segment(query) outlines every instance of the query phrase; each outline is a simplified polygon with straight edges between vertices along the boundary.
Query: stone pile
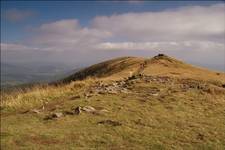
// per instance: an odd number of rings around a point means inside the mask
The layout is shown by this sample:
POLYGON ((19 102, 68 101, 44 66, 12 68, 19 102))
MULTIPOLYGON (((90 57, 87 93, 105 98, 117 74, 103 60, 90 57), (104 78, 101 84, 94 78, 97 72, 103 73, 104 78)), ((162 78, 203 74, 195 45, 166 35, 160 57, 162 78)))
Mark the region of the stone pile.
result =
POLYGON ((185 79, 180 81, 181 85, 181 88, 185 90, 192 89, 196 89, 203 90, 203 91, 208 89, 209 87, 209 85, 205 83, 198 81, 185 79))
POLYGON ((145 82, 153 82, 166 83, 170 82, 173 80, 169 77, 165 76, 156 76, 158 77, 154 76, 144 76, 142 77, 145 82))
MULTIPOLYGON (((105 83, 101 81, 96 82, 96 84, 95 85, 90 87, 86 92, 85 90, 84 97, 87 98, 88 98, 98 94, 113 94, 126 93, 130 93, 132 89, 132 85, 143 82, 147 83, 154 82, 164 83, 166 84, 173 81, 172 80, 172 79, 168 77, 164 76, 148 76, 141 74, 137 74, 139 75, 134 75, 123 80, 115 81, 111 83, 105 83)), ((157 93, 159 91, 153 91, 152 95, 153 94, 157 93)))
POLYGON ((91 87, 86 91, 89 91, 85 93, 85 97, 87 98, 93 96, 91 95, 100 94, 112 94, 125 93, 129 93, 129 90, 127 89, 126 82, 122 81, 115 81, 115 82, 108 84, 107 83, 99 82, 95 85, 91 87))
POLYGON ((102 113, 107 112, 109 111, 105 109, 97 109, 91 106, 85 106, 83 107, 80 106, 73 108, 71 112, 70 113, 70 114, 77 115, 81 114, 83 112, 90 113, 94 113, 94 114, 98 113, 102 113))

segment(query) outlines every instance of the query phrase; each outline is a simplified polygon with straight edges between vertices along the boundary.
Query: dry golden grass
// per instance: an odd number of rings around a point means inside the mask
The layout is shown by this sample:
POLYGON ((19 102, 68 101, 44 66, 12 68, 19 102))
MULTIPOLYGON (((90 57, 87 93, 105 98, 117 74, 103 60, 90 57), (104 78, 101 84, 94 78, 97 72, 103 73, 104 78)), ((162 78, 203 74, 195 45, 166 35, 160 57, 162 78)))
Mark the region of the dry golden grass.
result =
MULTIPOLYGON (((33 107, 39 105, 43 105, 44 102, 50 101, 62 96, 72 93, 78 89, 83 89, 80 87, 76 89, 73 85, 76 84, 80 84, 84 87, 91 84, 97 80, 102 80, 105 82, 109 82, 115 80, 120 80, 128 77, 132 74, 139 73, 141 65, 145 63, 145 67, 143 67, 142 73, 146 75, 165 76, 169 76, 179 78, 187 78, 205 81, 220 85, 225 83, 225 73, 220 72, 220 73, 207 70, 208 69, 198 68, 182 62, 173 58, 166 56, 161 57, 155 57, 151 59, 142 58, 136 57, 125 57, 113 59, 111 60, 94 65, 80 71, 80 73, 85 75, 84 80, 80 81, 72 82, 68 84, 61 84, 58 86, 36 86, 31 88, 25 92, 19 90, 15 92, 8 94, 2 94, 1 97, 1 106, 4 107, 18 108, 19 107, 33 107)), ((65 81, 76 80, 76 74, 65 79, 65 81)))
POLYGON ((18 110, 16 109, 28 109, 36 107, 41 107, 47 103, 53 100, 56 100, 57 98, 67 96, 71 94, 78 93, 84 89, 82 88, 84 88, 90 85, 94 82, 95 82, 95 79, 89 78, 86 79, 82 81, 71 82, 70 84, 48 85, 50 86, 37 86, 24 90, 26 91, 21 90, 17 90, 12 93, 2 93, 1 98, 1 106, 2 108, 18 110))
POLYGON ((166 84, 155 81, 148 83, 144 81, 138 82, 131 87, 132 92, 127 94, 123 93, 113 94, 100 94, 92 96, 87 99, 83 97, 71 100, 71 98, 83 92, 85 88, 91 85, 99 79, 89 79, 82 81, 78 81, 56 87, 53 86, 40 89, 35 88, 26 93, 20 93, 20 99, 13 99, 21 103, 12 103, 11 99, 5 106, 14 108, 18 110, 25 109, 38 108, 41 104, 39 100, 56 94, 55 97, 49 98, 48 103, 45 110, 41 110, 40 114, 29 112, 24 113, 24 111, 20 112, 3 111, 1 118, 2 119, 1 132, 1 149, 99 149, 186 149, 190 150, 201 149, 212 149, 223 150, 225 147, 225 129, 224 125, 225 89, 212 85, 201 88, 192 88, 185 91, 181 88, 181 84, 188 85, 196 84, 202 87, 202 81, 187 79, 183 81, 179 79, 174 78, 174 84, 166 84), (45 117, 54 112, 62 112, 69 111, 78 106, 92 106, 95 108, 101 107, 109 111, 102 114, 92 114, 83 112, 79 115, 67 115, 63 117, 52 120, 44 120, 45 117), (120 122, 121 126, 114 126, 106 124, 99 124, 97 123, 105 120, 114 120, 120 122), (39 101, 31 106, 24 103, 23 100, 28 94, 31 99, 27 102, 39 101), (150 95, 151 91, 156 88, 160 91, 158 96, 150 95))
POLYGON ((132 57, 130 59, 126 60, 126 65, 128 66, 124 69, 120 69, 119 67, 115 67, 115 64, 119 66, 121 65, 120 62, 114 62, 113 65, 108 65, 108 68, 114 68, 110 74, 109 76, 105 76, 104 79, 107 80, 116 80, 124 78, 129 77, 131 73, 136 74, 142 64, 146 63, 146 66, 143 68, 142 73, 146 75, 147 75, 168 76, 182 78, 188 78, 200 80, 216 82, 220 82, 225 83, 225 73, 221 72, 212 71, 207 69, 194 66, 184 63, 183 62, 167 56, 163 56, 165 57, 155 59, 157 58, 148 59, 144 58, 132 57))
MULTIPOLYGON (((33 87, 25 91, 18 91, 11 93, 6 93, 1 95, 1 119, 2 123, 1 128, 1 148, 6 149, 110 149, 191 149, 225 150, 225 128, 224 124, 225 120, 224 114, 225 102, 225 89, 221 86, 225 81, 225 74, 211 71, 205 69, 197 68, 168 57, 150 59, 130 57, 125 57, 104 62, 90 67, 83 71, 87 73, 84 80, 69 82, 66 84, 33 87), (169 76, 172 82, 163 83, 156 81, 147 82, 144 80, 140 80, 130 86, 131 92, 127 93, 109 94, 98 94, 87 98, 83 96, 73 99, 78 95, 83 95, 88 89, 91 86, 100 80, 107 83, 129 77, 131 72, 134 74, 143 73, 146 75, 157 77, 162 76, 169 76), (105 114, 97 114, 81 113, 81 115, 67 115, 61 118, 46 121, 44 118, 54 112, 65 112, 77 106, 91 106, 108 110, 105 114), (105 120, 115 120, 121 123, 121 126, 99 125, 98 122, 105 120), (34 113, 27 111, 35 108, 41 110, 40 114, 34 113), (150 93, 158 88, 158 93, 154 95, 150 93), (39 109, 46 104, 46 109, 42 110, 39 109)), ((76 80, 76 75, 65 80, 76 80)))

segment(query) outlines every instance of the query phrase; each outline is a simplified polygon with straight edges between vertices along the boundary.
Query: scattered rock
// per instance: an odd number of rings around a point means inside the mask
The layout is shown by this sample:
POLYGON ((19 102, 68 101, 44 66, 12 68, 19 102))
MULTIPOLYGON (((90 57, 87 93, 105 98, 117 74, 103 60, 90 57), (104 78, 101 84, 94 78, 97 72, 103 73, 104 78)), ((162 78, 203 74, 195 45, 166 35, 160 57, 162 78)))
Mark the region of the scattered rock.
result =
POLYGON ((102 94, 113 94, 124 93, 128 93, 128 89, 127 88, 129 87, 128 82, 126 82, 122 80, 118 81, 115 81, 111 83, 107 83, 97 82, 96 85, 93 86, 88 89, 85 93, 85 97, 88 97, 88 95, 93 94, 91 95, 102 94), (92 91, 91 93, 89 92, 92 91))
POLYGON ((74 114, 78 114, 77 115, 81 114, 81 109, 83 109, 79 106, 74 109, 74 114))
POLYGON ((125 93, 125 94, 129 93, 128 89, 124 88, 121 90, 121 93, 125 93))
POLYGON ((108 91, 109 94, 117 94, 119 92, 112 90, 108 91))
POLYGON ((54 118, 59 118, 63 116, 63 113, 59 112, 55 113, 53 113, 52 116, 54 118))
POLYGON ((154 93, 150 95, 154 96, 158 96, 160 94, 156 93, 154 93))
POLYGON ((90 106, 83 106, 85 107, 81 108, 81 110, 87 112, 92 113, 90 112, 95 112, 96 110, 94 107, 90 106))
POLYGON ((101 109, 101 110, 98 111, 100 112, 109 112, 109 111, 105 109, 101 109))
MULTIPOLYGON (((102 113, 107 112, 109 111, 103 108, 99 109, 97 109, 91 106, 87 106, 81 107, 79 106, 77 107, 74 109, 73 109, 72 113, 75 114, 79 115, 80 114, 82 113, 80 112, 94 113, 92 114, 97 113, 95 114, 99 113, 102 113)), ((70 111, 69 114, 70 115, 71 115, 70 111)))
POLYGON ((55 118, 59 118, 64 116, 63 113, 59 112, 55 112, 57 113, 53 113, 44 118, 44 120, 50 120, 55 118))
POLYGON ((109 120, 104 120, 99 122, 97 123, 100 124, 101 124, 115 126, 120 126, 123 124, 117 121, 109 120))

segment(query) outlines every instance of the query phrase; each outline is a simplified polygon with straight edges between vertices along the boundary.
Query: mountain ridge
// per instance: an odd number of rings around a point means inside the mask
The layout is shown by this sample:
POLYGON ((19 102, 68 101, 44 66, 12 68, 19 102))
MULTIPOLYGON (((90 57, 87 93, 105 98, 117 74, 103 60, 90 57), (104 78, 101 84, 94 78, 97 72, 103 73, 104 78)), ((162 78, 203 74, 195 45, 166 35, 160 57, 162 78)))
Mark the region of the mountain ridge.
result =
POLYGON ((159 54, 151 58, 137 57, 133 57, 129 56, 116 58, 92 65, 77 72, 59 81, 59 82, 68 83, 72 81, 81 80, 89 77, 107 79, 117 80, 122 78, 126 78, 132 75, 143 74, 150 75, 171 76, 175 76, 188 78, 188 77, 197 79, 210 80, 212 79, 225 81, 225 74, 222 72, 217 72, 209 70, 205 68, 200 67, 191 65, 164 54, 159 54))

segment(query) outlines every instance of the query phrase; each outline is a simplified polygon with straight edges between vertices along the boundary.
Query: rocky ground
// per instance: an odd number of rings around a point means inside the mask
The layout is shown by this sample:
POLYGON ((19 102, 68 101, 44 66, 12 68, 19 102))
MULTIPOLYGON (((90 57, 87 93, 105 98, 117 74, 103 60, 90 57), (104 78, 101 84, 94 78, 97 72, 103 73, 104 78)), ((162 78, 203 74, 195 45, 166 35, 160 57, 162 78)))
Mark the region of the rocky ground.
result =
POLYGON ((64 84, 45 86, 38 86, 24 92, 13 92, 8 95, 2 95, 1 112, 1 149, 8 149, 79 149, 84 150, 94 149, 131 150, 136 149, 140 150, 149 149, 178 149, 197 150, 202 149, 215 150, 225 150, 225 91, 224 74, 212 72, 202 69, 194 68, 181 62, 164 55, 158 55, 152 59, 136 58, 130 57, 120 58, 112 60, 92 66, 66 79, 64 84), (133 74, 129 77, 127 76, 131 70, 135 70, 133 74), (74 81, 74 77, 79 77, 74 81))
MULTIPOLYGON (((96 97, 100 95, 117 95, 122 94, 146 97, 150 96, 151 97, 157 97, 162 100, 165 96, 181 92, 183 93, 194 90, 198 91, 202 95, 206 94, 210 94, 214 95, 216 94, 220 95, 225 93, 224 85, 219 83, 213 83, 202 81, 190 79, 180 79, 164 76, 149 76, 138 74, 139 75, 132 76, 123 80, 116 81, 106 82, 100 80, 95 82, 91 85, 85 88, 83 92, 73 96, 69 99, 75 100, 82 99, 88 100, 92 97, 96 97), (151 87, 145 88, 141 88, 137 85, 146 85, 158 85, 151 87)), ((73 106, 70 111, 53 112, 49 112, 44 119, 48 120, 53 119, 64 117, 67 115, 79 115, 83 112, 88 113, 99 114, 108 112, 107 108, 101 108, 97 109, 92 106, 73 106)), ((32 109, 25 112, 30 112, 39 114, 45 111, 45 107, 48 107, 48 104, 46 103, 39 109, 32 109)))

